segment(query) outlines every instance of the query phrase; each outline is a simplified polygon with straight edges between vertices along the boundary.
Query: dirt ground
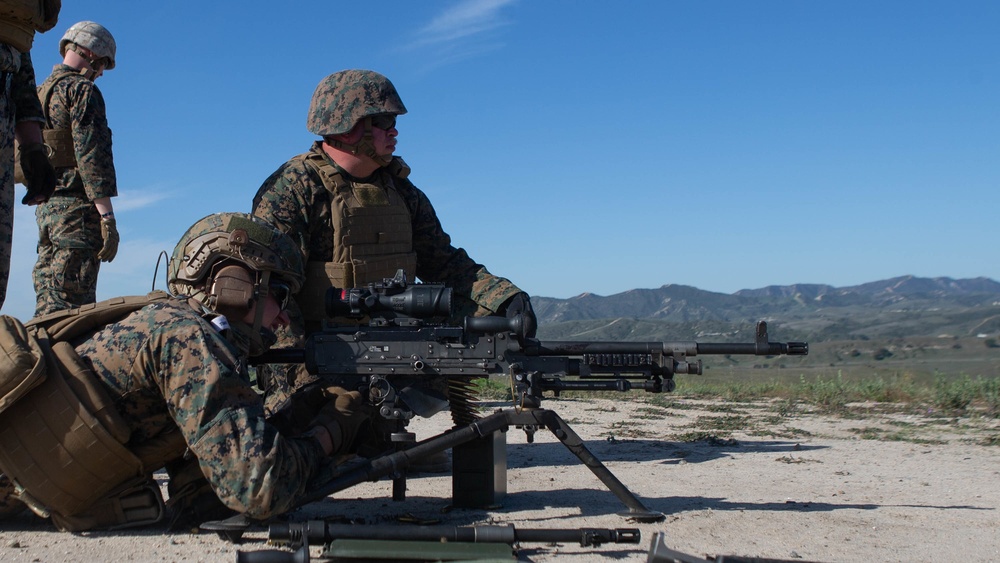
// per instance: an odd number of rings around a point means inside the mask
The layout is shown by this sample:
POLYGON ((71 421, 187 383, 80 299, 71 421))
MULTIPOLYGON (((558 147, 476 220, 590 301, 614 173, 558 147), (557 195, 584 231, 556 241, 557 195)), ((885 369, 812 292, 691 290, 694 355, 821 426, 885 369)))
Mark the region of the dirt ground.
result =
MULTIPOLYGON (((516 553, 519 561, 645 561, 654 535, 663 531, 668 547, 701 558, 727 555, 821 562, 878 561, 1000 561, 1000 425, 996 419, 890 414, 875 405, 866 416, 826 417, 770 403, 744 404, 684 400, 670 410, 636 400, 613 400, 547 399, 543 406, 559 413, 586 442, 587 446, 649 509, 667 516, 659 523, 637 523, 617 514, 626 507, 550 433, 540 431, 530 445, 520 429, 507 432, 507 493, 498 506, 488 509, 451 509, 451 476, 444 474, 410 476, 406 501, 391 501, 391 481, 361 484, 291 514, 293 522, 320 517, 402 526, 400 518, 453 526, 512 523, 516 528, 639 528, 641 543, 582 547, 575 543, 522 543, 516 553)), ((1 526, 0 560, 23 562, 78 561, 235 561, 239 551, 270 549, 265 528, 253 528, 238 545, 206 533, 167 533, 162 527, 130 532, 57 533, 43 520, 27 515, 1 526)), ((421 439, 451 426, 446 413, 410 425, 421 439)), ((310 554, 317 559, 322 549, 314 545, 310 554)))

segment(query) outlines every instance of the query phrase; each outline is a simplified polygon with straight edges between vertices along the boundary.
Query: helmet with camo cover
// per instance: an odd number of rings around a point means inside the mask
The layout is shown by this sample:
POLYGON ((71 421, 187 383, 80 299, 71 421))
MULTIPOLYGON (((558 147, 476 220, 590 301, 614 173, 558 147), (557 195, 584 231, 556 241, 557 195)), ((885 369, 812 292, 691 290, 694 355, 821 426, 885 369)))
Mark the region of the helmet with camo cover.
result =
POLYGON ((313 94, 307 119, 307 126, 309 131, 320 136, 325 137, 349 132, 358 122, 367 117, 380 114, 388 114, 399 115, 408 113, 395 88, 388 78, 376 72, 369 70, 352 69, 333 73, 322 80, 313 94))
POLYGON ((288 284, 292 293, 297 293, 304 280, 304 268, 300 250, 291 237, 259 218, 243 213, 230 212, 210 215, 194 223, 181 238, 174 250, 168 266, 168 287, 173 294, 194 297, 211 308, 211 304, 206 301, 205 286, 212 271, 221 262, 237 262, 258 273, 258 284, 262 274, 267 273, 271 282, 279 280, 288 284))
POLYGON ((65 56, 67 48, 72 48, 72 44, 83 47, 90 51, 96 56, 95 61, 102 58, 107 59, 106 70, 114 69, 116 62, 116 43, 110 32, 103 25, 90 21, 82 21, 72 25, 65 33, 59 44, 60 55, 65 56))

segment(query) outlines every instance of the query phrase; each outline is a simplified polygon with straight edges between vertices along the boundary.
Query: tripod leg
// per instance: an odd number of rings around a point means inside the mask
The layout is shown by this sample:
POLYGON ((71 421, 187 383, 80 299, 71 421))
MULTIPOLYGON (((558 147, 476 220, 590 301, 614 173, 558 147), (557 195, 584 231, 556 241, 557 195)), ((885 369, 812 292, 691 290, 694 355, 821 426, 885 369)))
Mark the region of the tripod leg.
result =
POLYGON ((650 511, 642 503, 602 462, 587 449, 583 441, 568 424, 554 411, 546 409, 521 410, 518 414, 510 411, 515 419, 510 421, 512 425, 525 423, 517 420, 527 414, 531 421, 526 423, 543 425, 547 428, 618 498, 628 507, 628 511, 618 513, 641 522, 655 522, 665 520, 664 513, 650 511))

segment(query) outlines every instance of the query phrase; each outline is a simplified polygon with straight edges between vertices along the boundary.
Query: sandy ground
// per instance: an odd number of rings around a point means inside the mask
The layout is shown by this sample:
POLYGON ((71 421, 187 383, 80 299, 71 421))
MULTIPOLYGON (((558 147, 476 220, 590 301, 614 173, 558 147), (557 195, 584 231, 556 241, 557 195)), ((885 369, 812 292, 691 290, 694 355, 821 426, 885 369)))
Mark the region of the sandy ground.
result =
MULTIPOLYGON (((450 475, 420 475, 409 478, 406 501, 391 501, 391 481, 362 484, 292 514, 292 521, 323 517, 399 526, 401 517, 454 526, 513 523, 516 528, 639 528, 641 543, 583 547, 573 543, 524 543, 516 553, 519 561, 645 561, 655 533, 664 531, 667 546, 699 558, 732 555, 808 561, 1000 561, 1000 425, 997 420, 882 414, 844 418, 797 412, 777 414, 777 405, 681 401, 686 408, 668 410, 625 399, 619 400, 546 400, 544 406, 558 412, 585 439, 588 447, 649 509, 666 514, 659 523, 637 523, 617 514, 625 508, 553 435, 541 431, 530 445, 520 429, 507 432, 508 491, 498 507, 487 509, 452 509, 450 475), (713 431, 718 439, 684 441, 709 418, 750 416, 743 430, 713 431)), ((238 546, 209 533, 166 533, 162 527, 130 532, 60 533, 32 515, 4 524, 0 533, 0 560, 31 562, 66 561, 236 561, 237 551, 268 549, 266 528, 253 528, 238 546)), ((420 439, 451 426, 446 413, 411 425, 420 439)), ((316 545, 310 554, 317 559, 322 551, 316 545)))

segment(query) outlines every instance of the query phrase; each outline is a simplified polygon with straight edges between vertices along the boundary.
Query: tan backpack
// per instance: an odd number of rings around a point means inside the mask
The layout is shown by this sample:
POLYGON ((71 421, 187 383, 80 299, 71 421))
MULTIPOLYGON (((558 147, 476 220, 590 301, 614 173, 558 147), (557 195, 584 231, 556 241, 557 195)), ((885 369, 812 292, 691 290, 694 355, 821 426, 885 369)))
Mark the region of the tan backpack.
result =
POLYGON ((14 482, 17 498, 42 517, 51 517, 61 529, 74 531, 96 527, 132 526, 156 522, 164 516, 163 501, 157 486, 149 480, 150 470, 159 469, 160 458, 137 455, 125 447, 131 430, 115 409, 113 401, 86 363, 76 353, 70 340, 117 321, 151 303, 172 297, 163 291, 144 296, 124 297, 37 317, 25 325, 10 316, 0 316, 0 471, 14 482))

